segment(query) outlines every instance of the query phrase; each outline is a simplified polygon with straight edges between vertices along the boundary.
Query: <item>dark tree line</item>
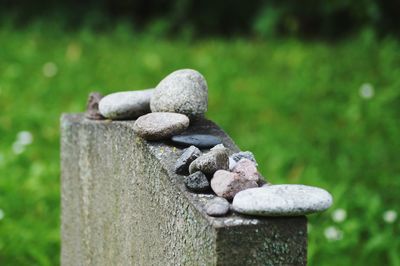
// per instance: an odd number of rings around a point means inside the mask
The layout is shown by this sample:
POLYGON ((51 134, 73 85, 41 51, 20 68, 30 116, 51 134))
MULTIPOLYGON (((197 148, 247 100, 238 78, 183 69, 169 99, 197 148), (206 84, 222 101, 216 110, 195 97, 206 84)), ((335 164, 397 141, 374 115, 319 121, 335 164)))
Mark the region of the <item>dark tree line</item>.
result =
POLYGON ((173 1, 161 0, 73 0, 66 1, 48 0, 35 1, 27 0, 0 0, 0 15, 12 17, 18 25, 24 25, 35 19, 42 17, 50 17, 61 20, 70 28, 78 27, 84 24, 90 24, 100 29, 108 26, 121 19, 132 24, 136 30, 140 30, 158 23, 164 32, 173 33, 189 30, 196 35, 246 35, 255 34, 264 36, 279 35, 292 35, 336 38, 367 28, 372 29, 379 34, 383 35, 387 34, 400 35, 400 1, 394 0, 335 0, 331 1, 311 0, 294 1, 284 0, 254 0, 250 1, 236 0, 225 1, 211 0, 177 0, 173 1))

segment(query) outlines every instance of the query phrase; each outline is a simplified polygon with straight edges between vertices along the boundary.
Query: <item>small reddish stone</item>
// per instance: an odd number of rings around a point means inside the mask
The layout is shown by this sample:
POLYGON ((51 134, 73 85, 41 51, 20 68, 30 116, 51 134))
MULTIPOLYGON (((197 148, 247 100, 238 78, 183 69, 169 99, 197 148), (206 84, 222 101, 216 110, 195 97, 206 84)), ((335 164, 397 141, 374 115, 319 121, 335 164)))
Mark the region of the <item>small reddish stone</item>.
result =
POLYGON ((240 175, 246 179, 258 182, 261 178, 261 176, 258 171, 255 163, 249 159, 243 158, 233 167, 232 171, 239 174, 240 175))
POLYGON ((211 187, 214 192, 219 196, 231 200, 239 192, 246 189, 251 188, 258 187, 257 181, 249 180, 241 176, 237 173, 230 172, 225 170, 217 170, 211 180, 211 187))

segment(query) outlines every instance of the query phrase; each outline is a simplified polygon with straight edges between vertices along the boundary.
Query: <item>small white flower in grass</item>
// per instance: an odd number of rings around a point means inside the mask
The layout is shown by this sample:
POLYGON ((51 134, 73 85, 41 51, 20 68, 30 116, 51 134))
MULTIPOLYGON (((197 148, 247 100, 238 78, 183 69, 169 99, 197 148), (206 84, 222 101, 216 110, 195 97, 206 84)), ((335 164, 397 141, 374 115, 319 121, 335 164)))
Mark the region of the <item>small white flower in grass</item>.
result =
POLYGON ((374 95, 374 87, 369 83, 363 83, 359 90, 359 95, 360 93, 361 98, 366 99, 371 99, 374 95))
POLYGON ((328 239, 330 241, 337 241, 342 239, 343 237, 343 232, 339 229, 334 226, 329 226, 324 230, 324 234, 327 240, 328 239))
POLYGON ((14 153, 15 154, 17 155, 23 153, 25 150, 25 145, 24 145, 17 141, 15 141, 12 145, 12 149, 14 153))
POLYGON ((391 223, 395 222, 395 221, 397 218, 397 212, 394 210, 388 210, 383 213, 383 220, 387 223, 391 223))
POLYGON ((347 215, 347 214, 346 210, 339 208, 341 209, 336 209, 332 214, 332 218, 334 222, 340 223, 344 221, 346 219, 347 215))
POLYGON ((49 78, 53 77, 57 74, 58 70, 58 68, 56 64, 52 62, 48 62, 44 64, 42 69, 43 73, 44 76, 49 78))
POLYGON ((2 209, 0 209, 0 219, 1 221, 4 217, 4 213, 2 209))
POLYGON ((12 149, 15 155, 16 153, 17 155, 22 153, 25 151, 25 147, 33 142, 33 135, 28 131, 21 131, 17 134, 17 138, 16 140, 12 145, 12 149))
POLYGON ((309 223, 307 223, 307 231, 310 232, 313 230, 313 226, 309 223))
POLYGON ((20 144, 24 145, 28 145, 32 143, 33 141, 33 135, 28 131, 22 131, 17 134, 17 140, 20 144))

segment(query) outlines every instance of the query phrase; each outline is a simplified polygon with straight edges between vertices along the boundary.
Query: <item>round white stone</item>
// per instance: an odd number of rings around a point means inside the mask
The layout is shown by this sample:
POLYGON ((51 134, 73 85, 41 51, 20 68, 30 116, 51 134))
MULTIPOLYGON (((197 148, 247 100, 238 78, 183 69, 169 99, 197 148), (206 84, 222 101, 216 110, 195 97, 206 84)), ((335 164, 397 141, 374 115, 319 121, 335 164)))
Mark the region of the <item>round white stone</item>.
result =
POLYGON ((110 94, 102 98, 99 103, 99 111, 104 117, 112 119, 135 119, 141 116, 150 112, 150 99, 153 93, 154 89, 147 89, 149 90, 130 91, 118 92, 110 94))
POLYGON ((332 205, 332 196, 325 190, 320 188, 302 185, 272 185, 263 187, 246 189, 236 194, 233 201, 232 206, 235 211, 243 214, 265 216, 295 216, 324 211, 332 205))

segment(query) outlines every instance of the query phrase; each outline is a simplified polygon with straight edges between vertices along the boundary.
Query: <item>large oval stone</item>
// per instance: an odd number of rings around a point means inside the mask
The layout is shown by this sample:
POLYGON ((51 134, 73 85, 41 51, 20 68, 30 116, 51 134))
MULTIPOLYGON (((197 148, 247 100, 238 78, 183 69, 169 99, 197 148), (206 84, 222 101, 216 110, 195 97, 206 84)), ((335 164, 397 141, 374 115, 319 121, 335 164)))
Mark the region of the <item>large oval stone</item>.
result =
POLYGON ((117 120, 120 119, 135 119, 141 116, 150 112, 150 99, 154 89, 149 89, 147 90, 118 92, 110 94, 102 98, 99 103, 99 111, 104 117, 117 120))
POLYGON ((135 133, 145 139, 150 140, 160 140, 169 138, 175 134, 179 134, 186 129, 189 125, 189 118, 182 114, 162 112, 156 112, 154 113, 150 113, 140 117, 135 121, 133 129, 135 133))
POLYGON ((244 214, 266 216, 295 216, 324 211, 332 205, 332 196, 325 190, 320 188, 302 185, 272 185, 263 187, 247 189, 237 193, 233 200, 232 206, 235 211, 244 214))
POLYGON ((181 69, 183 70, 178 70, 170 74, 161 81, 157 86, 151 98, 150 105, 152 112, 170 112, 181 113, 191 117, 202 116, 207 111, 208 99, 208 89, 206 81, 200 73, 191 69, 181 69))

